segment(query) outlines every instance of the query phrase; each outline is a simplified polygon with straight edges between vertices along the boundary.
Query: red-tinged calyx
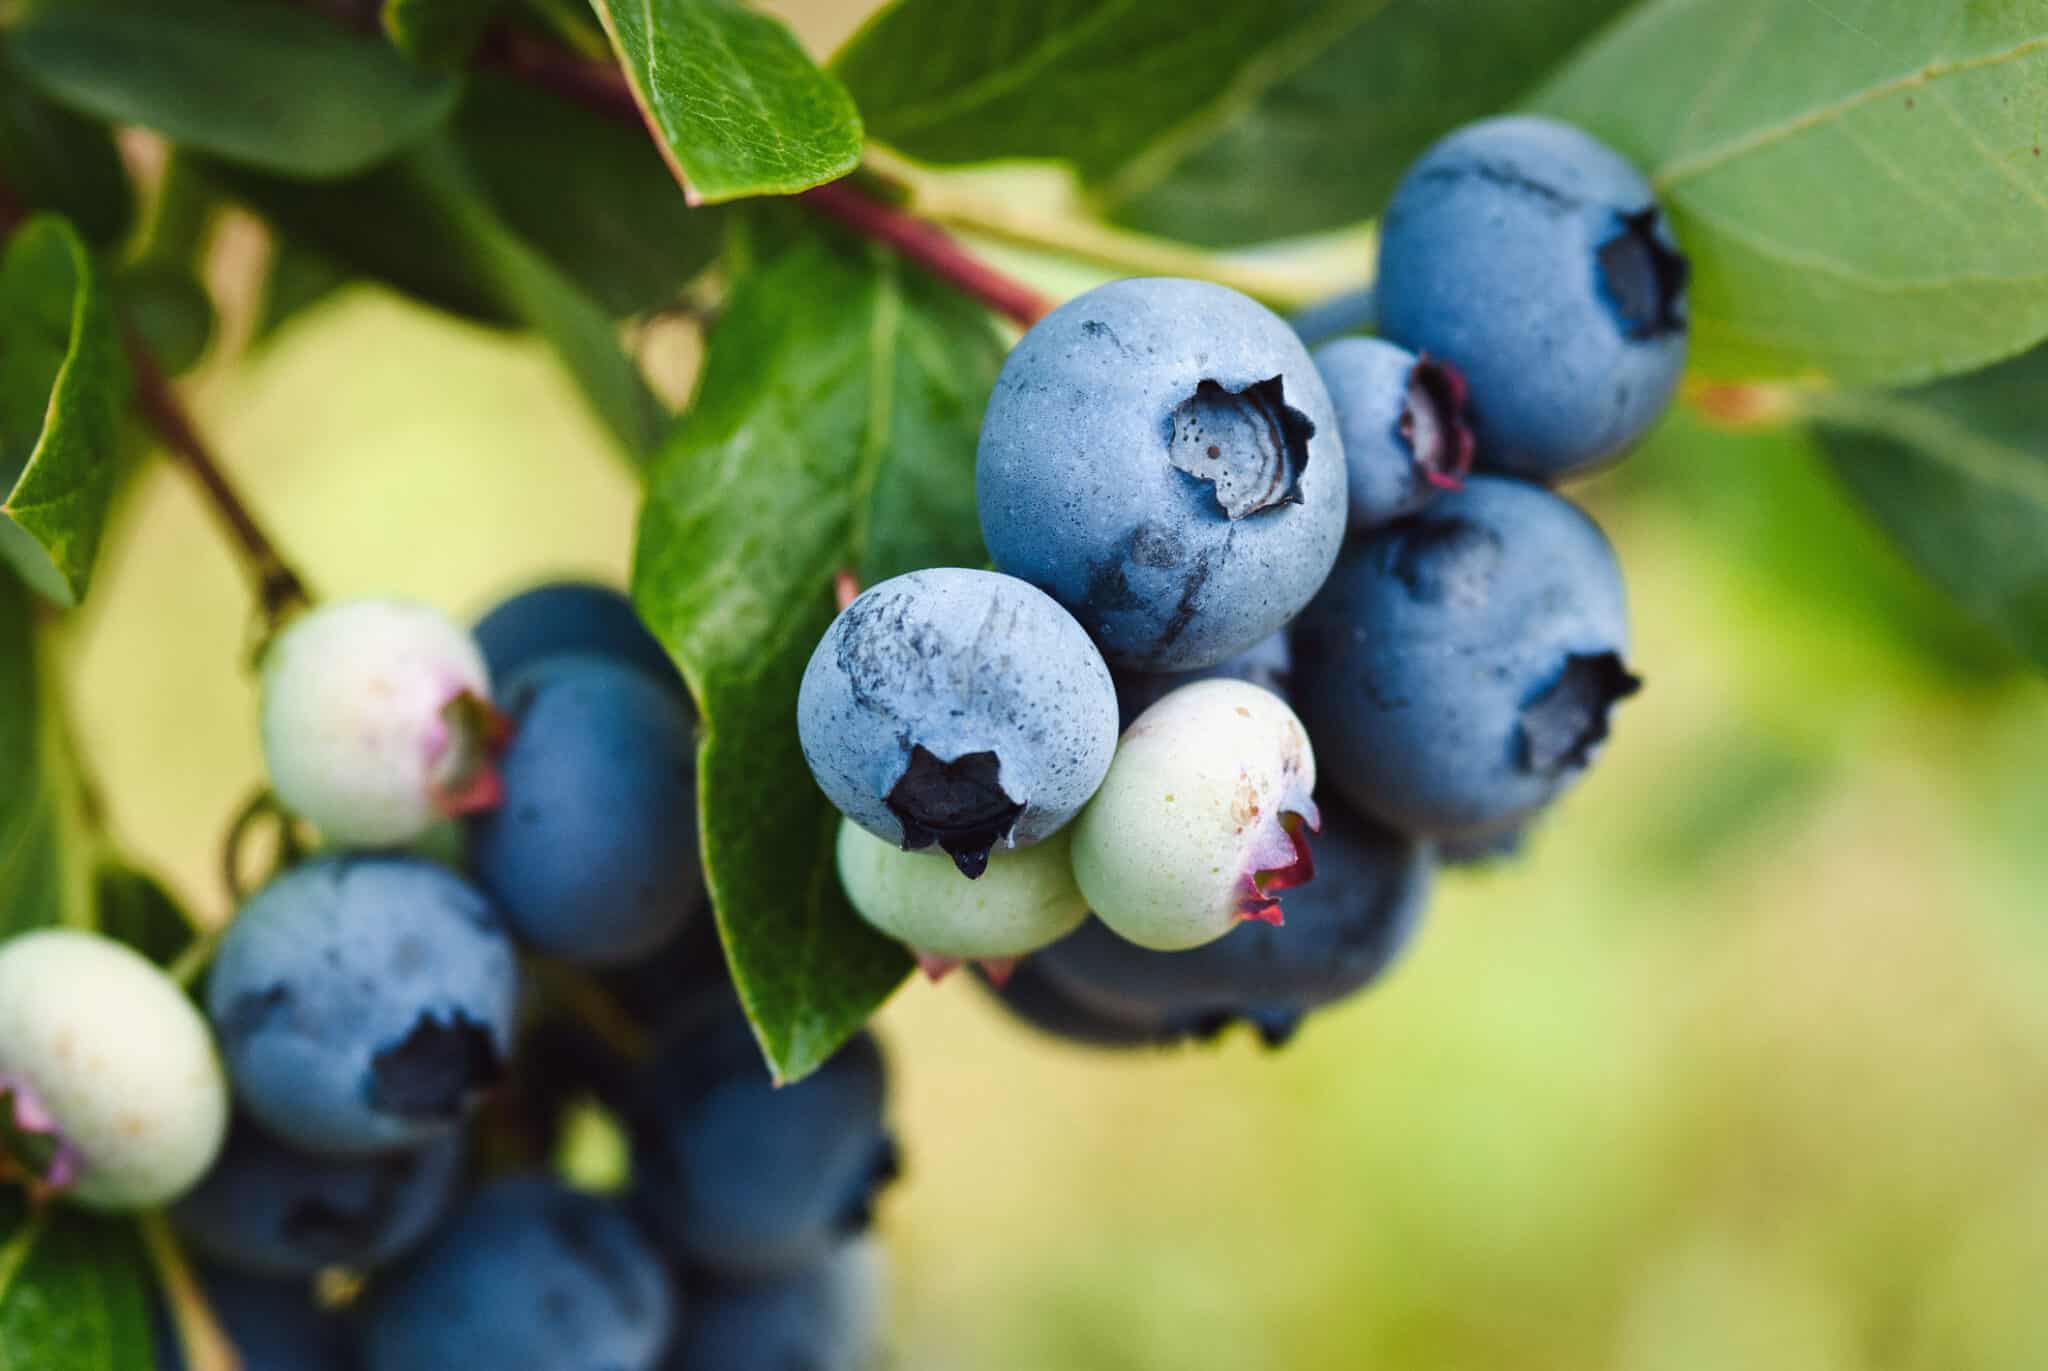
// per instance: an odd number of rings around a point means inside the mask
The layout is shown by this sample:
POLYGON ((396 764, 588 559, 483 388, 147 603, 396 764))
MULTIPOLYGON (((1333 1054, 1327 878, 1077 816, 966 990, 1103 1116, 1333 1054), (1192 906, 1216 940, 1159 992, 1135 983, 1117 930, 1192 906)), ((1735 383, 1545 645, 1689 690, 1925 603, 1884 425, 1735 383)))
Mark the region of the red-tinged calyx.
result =
POLYGON ((1307 833, 1320 830, 1320 815, 1311 799, 1302 811, 1283 811, 1277 824, 1265 830, 1247 855, 1248 869, 1240 879, 1236 913, 1238 921, 1257 920, 1279 927, 1284 923, 1277 893, 1306 884, 1314 878, 1315 868, 1307 833))
POLYGON ((84 1170, 84 1157, 62 1134, 55 1119, 27 1083, 0 1074, 0 1182, 21 1182, 38 1202, 63 1191, 76 1182, 84 1170))
POLYGON ((1468 394, 1467 383, 1458 368, 1448 362, 1430 358, 1425 353, 1410 372, 1406 398, 1397 429, 1424 480, 1435 489, 1459 490, 1471 469, 1476 451, 1476 439, 1465 417, 1468 394))
POLYGON ((962 965, 961 959, 920 952, 915 952, 914 956, 921 971, 930 981, 937 983, 962 965))
POLYGON ((478 693, 465 688, 454 695, 440 711, 438 728, 428 738, 429 792, 436 809, 446 817, 456 818, 497 809, 504 801, 504 788, 496 760, 512 737, 512 721, 478 693))
POLYGON ((985 958, 976 959, 976 964, 983 972, 992 986, 998 990, 1005 988, 1012 977, 1021 959, 1017 957, 985 958))

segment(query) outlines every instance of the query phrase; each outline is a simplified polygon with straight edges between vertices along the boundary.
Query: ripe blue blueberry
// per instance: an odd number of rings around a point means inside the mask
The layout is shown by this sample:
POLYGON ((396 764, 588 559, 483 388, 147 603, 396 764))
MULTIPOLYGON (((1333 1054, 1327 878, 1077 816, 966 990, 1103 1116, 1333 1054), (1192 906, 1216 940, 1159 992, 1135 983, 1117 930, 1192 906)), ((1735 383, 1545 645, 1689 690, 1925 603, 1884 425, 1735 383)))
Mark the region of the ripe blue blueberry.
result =
POLYGON ((1078 617, 1114 666, 1186 672, 1224 660, 1285 625, 1314 595, 1337 555, 1345 524, 1344 452, 1324 384, 1297 335, 1272 312, 1226 287, 1180 279, 1132 279, 1101 286, 1061 306, 1028 331, 1005 362, 985 414, 977 456, 977 496, 983 535, 998 567, 1047 590, 1078 617))
POLYGON ((1477 840, 1518 826, 1581 776, 1607 734, 1611 706, 1641 684, 1623 665, 1629 638, 1621 574, 1612 550, 1596 525, 1571 503, 1539 487, 1500 477, 1476 477, 1407 520, 1390 525, 1349 548, 1326 588, 1296 626, 1296 695, 1334 785, 1353 805, 1410 834, 1477 840))
POLYGON ((1145 710, 1177 688, 1200 680, 1223 679, 1244 681, 1269 691, 1284 700, 1288 698, 1292 671, 1292 645, 1287 632, 1275 632, 1245 651, 1212 666, 1185 673, 1162 673, 1127 670, 1112 670, 1118 698, 1120 724, 1125 730, 1145 710))
POLYGON ((843 1243, 832 1254, 789 1275, 748 1281, 700 1277, 688 1285, 690 1316, 683 1338, 663 1371, 865 1371, 875 1365, 882 1299, 881 1251, 872 1240, 843 1243))
POLYGON ((284 632, 265 655, 261 726, 265 760, 273 786, 284 807, 315 824, 330 841, 355 846, 394 846, 418 838, 440 817, 487 807, 497 799, 489 752, 494 729, 488 669, 471 636, 436 610, 404 600, 366 599, 334 603, 311 611, 284 632))
POLYGON ((1195 947, 1225 935, 1246 918, 1281 922, 1279 892, 1308 880, 1314 870, 1305 833, 1318 827, 1315 758, 1302 724, 1274 693, 1238 680, 1204 680, 1180 687, 1146 710, 1124 734, 1108 777, 1077 823, 1072 840, 1075 878, 1091 910, 1116 933, 1143 946, 1168 951, 1195 947))
POLYGON ((92 1209, 127 1210, 166 1203, 194 1185, 212 1163, 226 1137, 229 1113, 227 1080, 205 1021, 183 991, 162 971, 130 947, 97 934, 67 929, 43 929, 0 942, 0 1177, 21 1173, 37 1189, 63 1192, 92 1209))
POLYGON ((461 1366, 491 1371, 656 1371, 681 1325, 679 1303, 665 1266, 628 1219, 603 1199, 568 1190, 549 1178, 514 1177, 493 1182, 477 1192, 423 1251, 374 1295, 365 1327, 364 1371, 448 1371, 461 1366))
POLYGON ((813 653, 802 681, 797 721, 804 754, 821 788, 840 811, 870 833, 908 850, 939 846, 969 878, 980 876, 995 845, 1028 846, 1059 830, 1093 794, 1110 763, 1117 735, 1115 691, 1102 657, 1073 618, 1047 595, 1012 577, 975 570, 937 569, 909 573, 872 586, 836 618, 813 653))
POLYGON ((569 580, 545 583, 517 594, 495 606, 476 625, 473 636, 484 655, 493 680, 504 682, 531 664, 552 656, 595 655, 631 663, 680 693, 685 689, 673 661, 644 625, 627 596, 610 587, 590 582, 569 580))
POLYGON ((463 1181, 466 1139, 460 1131, 411 1151, 364 1159, 321 1158, 291 1149, 246 1120, 238 1120, 222 1155, 205 1179, 172 1209, 172 1218, 192 1246, 219 1264, 261 1276, 303 1279, 331 1266, 365 1272, 398 1258, 420 1241, 448 1208, 463 1181))
POLYGON ((268 1131, 301 1149, 335 1156, 363 1156, 412 1148, 449 1134, 499 1076, 511 1044, 518 986, 514 948, 502 922, 480 891, 444 868, 411 856, 320 857, 292 869, 259 891, 243 908, 225 936, 209 978, 207 1001, 241 1105, 268 1131))
POLYGON ((1353 531, 1373 528, 1420 509, 1440 490, 1456 488, 1470 469, 1475 441, 1464 419, 1465 387, 1461 373, 1448 364, 1418 356, 1377 338, 1345 338, 1316 349, 1314 360, 1327 385, 1342 435, 1349 491, 1348 524, 1353 531))
POLYGON ((1340 804, 1326 804, 1315 847, 1316 877, 1287 894, 1285 927, 1252 922, 1188 952, 1159 952, 1137 947, 1094 919, 1027 962, 1066 1000, 1103 1019, 1164 1039, 1212 1035, 1233 1021, 1249 1021, 1272 1046, 1288 1039, 1308 1012, 1346 997, 1377 980, 1408 943, 1421 918, 1434 866, 1425 845, 1354 816, 1340 804))
POLYGON ((763 1067, 751 1030, 735 1007, 673 1040, 644 1074, 629 1103, 639 1207, 651 1235, 681 1261, 737 1274, 787 1272, 824 1257, 840 1240, 866 1229, 876 1191, 896 1174, 896 1148, 883 1124, 884 1066, 878 1047, 868 1034, 856 1036, 813 1076, 777 1089, 763 1067))
POLYGON ((521 940, 553 955, 585 964, 619 964, 646 955, 678 932, 704 902, 703 876, 698 862, 693 722, 681 698, 643 671, 613 659, 585 655, 548 658, 532 665, 503 685, 500 696, 513 733, 500 758, 504 803, 471 821, 471 866, 521 940))
POLYGON ((1403 176, 1382 223, 1377 290, 1381 334, 1395 344, 1456 366, 1467 381, 1480 461, 1487 467, 1547 481, 1618 456, 1641 437, 1665 410, 1679 379, 1686 351, 1688 266, 1647 181, 1618 154, 1576 128, 1538 116, 1511 116, 1471 124, 1438 142, 1403 176))
MULTIPOLYGON (((319 1309, 306 1282, 265 1279, 223 1268, 198 1263, 195 1275, 221 1330, 238 1355, 239 1371, 359 1371, 353 1327, 342 1317, 319 1309)), ((157 1371, 186 1371, 188 1365, 166 1309, 157 1308, 153 1321, 157 1371)))
POLYGON ((1016 1018, 1046 1034, 1088 1047, 1119 1048, 1155 1045, 1164 1041, 1163 1035, 1154 1028, 1107 1015, 1079 1002, 1045 972, 1038 957, 1022 959, 1000 986, 978 971, 978 980, 998 1002, 1016 1018))

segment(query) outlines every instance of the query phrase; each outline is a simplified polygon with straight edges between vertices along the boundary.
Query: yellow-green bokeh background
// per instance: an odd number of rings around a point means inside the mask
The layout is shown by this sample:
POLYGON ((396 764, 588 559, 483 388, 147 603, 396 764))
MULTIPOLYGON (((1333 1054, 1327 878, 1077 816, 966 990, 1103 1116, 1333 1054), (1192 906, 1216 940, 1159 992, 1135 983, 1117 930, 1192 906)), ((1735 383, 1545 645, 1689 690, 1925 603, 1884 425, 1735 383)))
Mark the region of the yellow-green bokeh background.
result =
MULTIPOLYGON (((1617 541, 1632 592, 1643 695, 1623 708, 1609 755, 1516 864, 1446 878, 1416 949, 1386 985, 1269 1054, 1244 1037, 1212 1049, 1122 1056, 1064 1047, 1015 1026, 964 981, 906 987, 882 1015, 911 1170, 882 1211, 894 1271, 890 1364, 904 1371, 1406 1371, 1811 1371, 2039 1371, 2048 1351, 2048 690, 1943 606, 1848 509, 1800 441, 1712 433, 1682 415, 1625 468, 1579 489, 1617 541)), ((327 595, 402 590, 466 614, 533 577, 562 570, 624 576, 635 514, 632 483, 539 345, 459 325, 365 289, 324 304, 246 362, 208 367, 189 387, 199 414, 263 516, 327 595)), ((222 825, 258 779, 244 584, 182 476, 158 464, 130 498, 73 650, 77 718, 121 835, 210 917, 224 913, 214 871, 222 825)), ((851 22, 838 5, 790 6, 822 49, 851 22)))

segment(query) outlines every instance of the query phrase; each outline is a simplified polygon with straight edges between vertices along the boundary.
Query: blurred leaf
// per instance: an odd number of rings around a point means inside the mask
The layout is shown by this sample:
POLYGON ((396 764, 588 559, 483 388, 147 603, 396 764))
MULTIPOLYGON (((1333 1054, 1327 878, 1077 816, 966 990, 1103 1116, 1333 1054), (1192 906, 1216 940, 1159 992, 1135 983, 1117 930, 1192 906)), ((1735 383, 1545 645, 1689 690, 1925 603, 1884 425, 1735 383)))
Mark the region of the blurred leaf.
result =
POLYGON ((711 207, 690 208, 648 135, 503 79, 474 79, 454 126, 465 162, 508 227, 543 254, 615 317, 669 305, 717 252, 725 216, 711 207))
POLYGON ((28 206, 56 211, 69 217, 87 241, 100 248, 110 247, 127 234, 134 218, 134 197, 110 130, 43 98, 13 70, 6 47, 0 44, 0 165, 12 190, 28 206))
POLYGON ((636 6, 616 0, 592 0, 639 103, 693 202, 714 203, 750 196, 789 194, 838 178, 858 165, 863 137, 861 115, 839 82, 816 68, 782 21, 750 11, 732 0, 645 0, 636 6))
POLYGON ((324 300, 351 280, 351 273, 324 252, 294 236, 280 235, 275 244, 264 281, 262 301, 254 332, 254 342, 267 341, 291 319, 324 300))
POLYGON ((118 269, 111 286, 123 319, 137 331, 167 375, 175 376, 198 364, 211 340, 216 320, 212 299, 192 270, 168 259, 151 256, 118 269))
POLYGON ((180 905, 152 876, 116 861, 102 864, 94 879, 98 932, 132 947, 160 966, 168 966, 196 937, 196 927, 180 905))
POLYGON ((497 9, 499 0, 382 0, 381 21, 386 34, 399 49, 414 60, 430 67, 454 69, 466 64, 497 9))
POLYGON ((25 1371, 137 1371, 155 1366, 150 1330, 147 1263, 132 1227, 127 1222, 94 1217, 70 1208, 56 1208, 32 1218, 18 1189, 0 1192, 0 1367, 25 1371))
POLYGON ((33 620, 34 599, 16 577, 0 566, 0 775, 8 779, 0 789, 0 940, 29 928, 82 920, 83 906, 68 864, 71 853, 66 815, 71 799, 59 743, 48 711, 33 620))
POLYGON ((1389 0, 1385 3, 1332 7, 1346 12, 1298 28, 1295 41, 1280 58, 1241 70, 1220 98, 1142 149, 1097 185, 1095 199, 1104 211, 1135 228, 1191 242, 1225 246, 1321 231, 1373 218, 1382 210, 1400 174, 1432 141, 1461 124, 1509 107, 1631 0, 1389 0))
POLYGON ((921 566, 983 562, 974 507, 973 460, 980 415, 1004 350, 984 312, 880 250, 844 248, 815 236, 738 281, 715 335, 695 403, 652 467, 636 553, 634 594, 640 611, 681 664, 704 719, 699 766, 703 854, 734 980, 777 1077, 798 1080, 826 1060, 899 982, 909 965, 900 947, 869 929, 844 902, 834 870, 835 813, 808 773, 793 724, 799 682, 809 655, 834 613, 830 587, 835 571, 852 566, 866 583, 921 566))
POLYGON ((1650 171, 1696 269, 1691 294, 1695 367, 1719 375, 1782 376, 1821 370, 1849 382, 1893 385, 1971 369, 2014 353, 2048 334, 2048 98, 2048 13, 2041 5, 1942 0, 1848 6, 1761 0, 1653 0, 1599 41, 1536 100, 1539 108, 1591 128, 1650 171))
POLYGON ((87 248, 67 221, 48 214, 31 219, 15 233, 0 261, 0 489, 10 492, 0 502, 0 554, 40 593, 62 606, 75 606, 86 593, 115 481, 119 428, 127 397, 126 372, 113 316, 87 248))
POLYGON ((421 71, 381 39, 352 34, 331 20, 289 5, 245 0, 35 0, 8 36, 12 64, 51 97, 103 120, 142 124, 214 157, 290 177, 328 179, 358 172, 416 141, 451 113, 460 90, 457 80, 421 71))
POLYGON ((2038 665, 2048 665, 2048 402, 2048 347, 1979 373, 1906 391, 1833 393, 1816 400, 1817 432, 1837 474, 1884 529, 1929 576, 2038 665))

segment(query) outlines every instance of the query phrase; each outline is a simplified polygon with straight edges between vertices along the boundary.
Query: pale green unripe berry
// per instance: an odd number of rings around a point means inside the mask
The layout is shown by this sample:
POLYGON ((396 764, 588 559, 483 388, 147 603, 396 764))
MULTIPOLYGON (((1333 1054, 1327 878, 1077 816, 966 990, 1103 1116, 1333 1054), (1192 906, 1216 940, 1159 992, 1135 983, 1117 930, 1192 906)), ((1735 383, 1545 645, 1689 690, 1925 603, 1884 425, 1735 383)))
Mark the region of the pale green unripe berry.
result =
POLYGON ((957 960, 1010 959, 1036 950, 1071 932, 1089 912, 1072 875, 1067 829, 1030 847, 994 849, 983 875, 971 881, 961 875, 951 858, 937 849, 906 851, 847 820, 841 822, 837 844, 838 868, 843 889, 856 910, 873 926, 931 958, 957 960))
POLYGON ((262 741, 271 782, 284 807, 315 824, 330 841, 353 846, 387 846, 413 841, 441 816, 495 801, 494 775, 485 746, 490 685, 484 658, 468 632, 435 609, 401 599, 361 599, 324 606, 299 619, 277 640, 266 657, 263 676, 262 741))
POLYGON ((1075 879, 1092 909, 1109 928, 1135 944, 1160 950, 1190 949, 1221 937, 1247 917, 1280 923, 1278 891, 1307 880, 1311 872, 1304 830, 1321 827, 1314 801, 1315 767, 1307 733, 1278 695, 1239 680, 1207 680, 1176 689, 1141 714, 1125 732, 1104 783, 1072 828, 1075 879))
POLYGON ((206 1022, 175 982, 137 952, 99 934, 48 928, 0 943, 0 1088, 18 1126, 26 1110, 43 1116, 40 1128, 62 1145, 62 1172, 48 1179, 82 1204, 103 1210, 125 1210, 166 1204, 193 1186, 212 1164, 223 1142, 229 1117, 229 1088, 206 1022))

